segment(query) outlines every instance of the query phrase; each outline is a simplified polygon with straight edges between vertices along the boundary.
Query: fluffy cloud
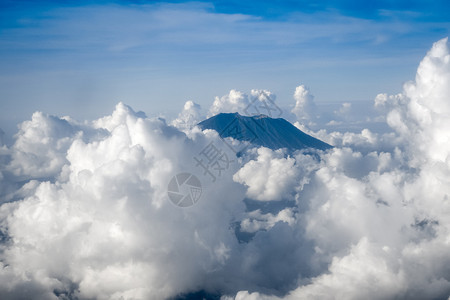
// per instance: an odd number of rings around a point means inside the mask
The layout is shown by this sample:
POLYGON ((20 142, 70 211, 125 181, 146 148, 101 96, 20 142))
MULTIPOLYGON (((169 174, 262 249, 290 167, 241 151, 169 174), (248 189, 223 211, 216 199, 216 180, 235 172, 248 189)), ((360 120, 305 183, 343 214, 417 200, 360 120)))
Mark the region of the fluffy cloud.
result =
MULTIPOLYGON (((328 271, 312 278, 310 283, 300 286, 286 295, 286 299, 359 299, 363 298, 380 299, 398 298, 413 299, 446 299, 450 293, 450 270, 448 266, 450 249, 448 242, 450 230, 450 203, 448 199, 450 176, 448 158, 450 151, 448 128, 450 66, 447 39, 435 43, 418 68, 416 80, 405 85, 403 94, 394 96, 378 95, 375 101, 376 106, 387 111, 387 122, 397 133, 379 137, 365 130, 360 134, 331 134, 330 139, 337 139, 351 147, 361 148, 361 144, 383 148, 380 138, 392 137, 392 152, 375 151, 363 153, 347 148, 336 148, 323 156, 320 168, 310 174, 311 181, 300 191, 300 197, 308 202, 309 210, 299 215, 306 217, 306 236, 315 242, 313 260, 328 271)), ((237 293, 235 299, 273 299, 258 292, 242 291, 237 293)))
POLYGON ((176 127, 181 130, 183 130, 190 129, 201 121, 202 121, 201 110, 201 106, 192 101, 187 101, 184 106, 182 111, 181 111, 176 119, 172 121, 172 125, 176 127))
MULTIPOLYGON (((227 299, 390 299, 446 299, 450 293, 450 172, 449 103, 450 62, 447 39, 436 42, 420 64, 415 81, 406 84, 403 93, 396 96, 378 95, 374 103, 394 131, 385 134, 375 133, 368 129, 357 132, 314 132, 316 136, 337 146, 325 152, 310 153, 274 151, 266 148, 250 149, 240 157, 232 156, 216 132, 192 127, 199 115, 199 107, 189 100, 177 119, 168 125, 164 119, 148 117, 119 102, 112 114, 91 122, 79 123, 67 117, 61 118, 38 112, 21 124, 13 146, 0 146, 0 299, 166 299, 198 291, 227 299), (202 197, 193 207, 181 208, 176 206, 168 199, 167 186, 173 176, 183 172, 193 173, 202 183, 202 197), (195 159, 208 146, 228 155, 232 162, 214 181, 195 159)), ((214 101, 210 114, 226 111, 246 112, 253 102, 256 111, 263 104, 274 104, 275 96, 268 91, 254 90, 248 95, 235 91, 214 101)), ((299 108, 309 96, 304 88, 298 89, 299 108)))
MULTIPOLYGON (((34 141, 48 137, 49 145, 55 145, 64 133, 68 142, 62 147, 55 146, 52 153, 46 153, 39 147, 29 147, 27 154, 40 159, 26 161, 21 166, 23 170, 32 170, 15 175, 34 177, 48 154, 60 158, 45 175, 53 175, 49 181, 31 181, 21 188, 22 200, 1 205, 2 226, 2 260, 4 265, 0 272, 3 279, 0 288, 1 298, 33 298, 52 299, 68 297, 107 299, 133 298, 144 299, 161 299, 203 287, 204 276, 227 262, 229 249, 235 248, 236 239, 228 229, 232 211, 244 207, 241 202, 233 199, 243 199, 243 190, 238 187, 232 192, 223 193, 219 185, 213 190, 202 177, 204 185, 202 201, 191 209, 182 210, 167 200, 167 184, 171 177, 181 171, 196 171, 192 156, 210 142, 220 141, 217 137, 209 139, 201 135, 194 143, 183 134, 160 119, 141 118, 131 108, 119 103, 112 115, 91 123, 92 130, 107 131, 106 135, 87 141, 69 123, 36 113, 31 121, 23 124, 16 140, 34 141), (28 133, 30 129, 41 128, 36 137, 28 133), (216 197, 215 192, 224 195, 216 197)), ((15 171, 17 161, 13 159, 9 165, 15 171)), ((230 178, 228 186, 235 185, 230 178)))
POLYGON ((228 95, 225 95, 221 97, 216 97, 211 107, 210 107, 208 116, 212 116, 221 113, 232 113, 237 112, 243 115, 251 116, 263 114, 272 117, 280 117, 282 113, 281 109, 275 104, 276 96, 268 90, 258 90, 252 89, 249 95, 235 90, 231 90, 228 95))
POLYGON ((243 219, 240 224, 241 228, 240 229, 244 232, 253 233, 262 230, 267 230, 273 227, 276 223, 281 222, 285 222, 290 225, 293 225, 296 219, 295 218, 293 210, 289 208, 285 208, 276 214, 268 213, 262 214, 260 210, 256 210, 249 213, 247 218, 243 219))
POLYGON ((405 85, 404 90, 404 94, 407 98, 405 105, 398 104, 387 114, 387 123, 406 139, 412 140, 411 154, 415 160, 445 162, 448 157, 450 145, 450 140, 447 132, 450 125, 450 120, 448 117, 450 113, 450 104, 448 100, 450 93, 450 87, 448 83, 450 80, 450 56, 446 38, 434 44, 427 56, 423 59, 418 68, 415 82, 410 82, 405 85))
POLYGON ((55 176, 66 161, 65 154, 77 131, 69 122, 61 118, 47 115, 41 112, 35 112, 30 121, 26 121, 21 124, 16 140, 12 149, 12 160, 9 168, 15 176, 48 177, 55 176))
POLYGON ((296 89, 294 93, 294 98, 296 102, 294 107, 291 112, 295 114, 297 118, 300 122, 314 122, 316 111, 316 105, 314 101, 314 96, 310 93, 309 89, 303 85, 299 85, 296 89))
POLYGON ((294 167, 295 159, 289 157, 285 159, 281 150, 275 152, 263 147, 257 150, 258 155, 256 160, 252 160, 245 164, 233 177, 235 181, 244 184, 248 187, 247 196, 254 199, 262 201, 267 201, 280 200, 284 197, 288 197, 287 192, 292 191, 297 182, 298 172, 297 168, 294 167))
POLYGON ((248 96, 241 92, 235 90, 231 90, 228 95, 225 95, 221 97, 216 97, 211 107, 210 108, 208 116, 212 116, 221 113, 226 113, 239 112, 240 114, 244 114, 244 110, 249 104, 248 96))

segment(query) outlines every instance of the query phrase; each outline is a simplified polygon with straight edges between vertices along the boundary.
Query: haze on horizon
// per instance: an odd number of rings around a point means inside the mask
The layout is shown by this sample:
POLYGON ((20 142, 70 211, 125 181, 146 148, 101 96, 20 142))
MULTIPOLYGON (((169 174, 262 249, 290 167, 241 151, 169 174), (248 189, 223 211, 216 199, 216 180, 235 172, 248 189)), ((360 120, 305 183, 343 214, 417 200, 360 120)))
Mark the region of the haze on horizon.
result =
POLYGON ((302 83, 313 92, 318 103, 362 101, 372 101, 378 93, 395 94, 401 92, 402 83, 413 79, 416 66, 432 43, 449 35, 448 1, 381 1, 357 4, 350 1, 278 1, 274 2, 248 1, 164 1, 19 1, 5 0, 0 2, 0 127, 13 135, 16 124, 29 118, 33 112, 38 110, 61 116, 69 115, 81 121, 100 117, 111 110, 117 102, 122 101, 150 115, 163 114, 173 118, 185 101, 191 100, 207 108, 216 96, 223 96, 233 89, 245 92, 255 89, 266 89, 277 95, 279 106, 289 109, 295 88, 302 83))

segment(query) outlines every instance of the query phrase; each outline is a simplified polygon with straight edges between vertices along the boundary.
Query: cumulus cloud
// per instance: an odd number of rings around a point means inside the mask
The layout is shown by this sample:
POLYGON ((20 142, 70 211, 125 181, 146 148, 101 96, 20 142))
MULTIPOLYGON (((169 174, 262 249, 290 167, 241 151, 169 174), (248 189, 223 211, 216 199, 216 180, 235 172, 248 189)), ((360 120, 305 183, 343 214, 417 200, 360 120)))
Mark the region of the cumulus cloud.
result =
POLYGON ((269 213, 263 214, 260 210, 256 210, 249 213, 247 217, 241 221, 240 226, 241 231, 245 232, 252 233, 262 230, 266 230, 272 228, 276 223, 280 222, 285 222, 290 225, 293 225, 296 219, 295 218, 293 210, 290 208, 286 208, 275 214, 269 213))
MULTIPOLYGON (((450 259, 448 241, 449 231, 449 173, 448 156, 450 152, 448 133, 443 130, 448 127, 449 92, 448 88, 450 65, 447 38, 435 43, 419 66, 415 82, 406 83, 403 94, 393 96, 378 95, 374 102, 376 106, 387 111, 387 121, 396 133, 380 137, 366 130, 359 134, 346 133, 339 137, 331 135, 330 139, 336 138, 352 148, 336 148, 322 156, 321 167, 311 173, 311 182, 303 188, 300 194, 310 207, 303 215, 306 219, 306 236, 314 241, 314 259, 328 271, 311 279, 311 283, 300 286, 283 297, 289 299, 359 299, 363 298, 380 299, 398 298, 413 299, 446 299, 450 293, 450 270, 447 265, 450 259), (383 147, 380 138, 392 137, 392 152, 384 152, 375 148, 383 147), (364 153, 352 149, 359 148, 368 149, 369 144, 375 151, 364 153)), ((260 292, 242 291, 236 294, 235 299, 272 299, 260 292)))
POLYGON ((294 107, 291 112, 295 114, 297 118, 297 120, 303 123, 308 122, 314 122, 316 111, 316 105, 314 101, 314 96, 310 92, 308 88, 303 85, 299 85, 296 89, 294 93, 294 98, 296 102, 294 107))
POLYGON ((298 171, 295 167, 295 159, 289 157, 284 159, 281 149, 275 152, 261 146, 261 148, 257 150, 258 155, 256 160, 252 160, 245 164, 233 177, 234 180, 247 186, 247 196, 254 199, 262 201, 272 201, 281 200, 289 196, 286 194, 289 193, 297 183, 298 171))
POLYGON ((417 73, 415 82, 410 82, 405 85, 404 90, 404 94, 407 98, 406 105, 397 104, 387 115, 387 123, 399 133, 406 138, 412 140, 411 155, 416 160, 429 160, 441 162, 445 162, 448 157, 448 150, 450 146, 450 141, 448 137, 447 129, 450 125, 450 121, 448 117, 450 112, 450 104, 448 100, 450 93, 450 87, 448 83, 450 80, 450 56, 446 38, 435 43, 427 55, 420 64, 417 73))
POLYGON ((276 104, 276 95, 269 91, 265 90, 258 90, 252 89, 250 95, 250 103, 246 110, 244 111, 246 115, 258 115, 263 114, 268 116, 274 118, 280 117, 282 115, 282 111, 276 104))
POLYGON ((242 115, 251 116, 263 114, 274 118, 282 116, 282 110, 275 104, 276 97, 272 92, 265 90, 260 90, 252 89, 249 94, 234 90, 231 90, 228 95, 225 95, 221 97, 216 97, 212 105, 209 110, 209 117, 221 113, 232 113, 237 112, 242 115))
POLYGON ((17 176, 46 177, 55 176, 66 161, 65 154, 74 136, 77 132, 75 128, 71 126, 69 122, 61 118, 47 115, 41 112, 35 112, 30 121, 26 121, 21 124, 12 151, 12 159, 11 164, 7 167, 17 176))
MULTIPOLYGON (((325 152, 307 153, 300 151, 290 153, 262 148, 250 149, 239 158, 225 151, 227 147, 215 131, 190 127, 200 115, 198 105, 188 101, 177 119, 169 123, 159 118, 149 118, 120 102, 110 115, 90 122, 79 123, 68 117, 61 118, 38 112, 21 124, 11 147, 0 146, 0 299, 167 299, 196 292, 231 299, 391 299, 447 299, 450 293, 450 172, 449 103, 450 62, 448 44, 445 38, 435 44, 419 65, 415 81, 406 84, 402 94, 394 96, 379 94, 374 104, 384 115, 393 132, 380 135, 368 129, 357 132, 314 132, 316 136, 337 146, 325 152), (202 183, 201 199, 191 207, 179 208, 168 199, 168 184, 175 174, 190 172, 202 183), (230 164, 213 180, 196 159, 206 150, 214 149, 229 156, 230 164)), ((210 114, 228 111, 244 112, 255 102, 255 110, 274 104, 275 96, 268 91, 252 90, 249 95, 234 91, 214 101, 210 114)), ((311 99, 305 87, 298 89, 298 99, 311 99)))
POLYGON ((344 102, 338 110, 334 112, 337 116, 344 117, 344 118, 350 113, 352 108, 352 104, 348 102, 344 102))
MULTIPOLYGON (((26 154, 40 159, 26 161, 20 165, 23 171, 15 176, 27 175, 34 177, 48 154, 61 159, 44 173, 52 178, 40 181, 34 180, 22 187, 23 199, 1 205, 2 226, 2 259, 4 265, 0 272, 3 279, 0 285, 0 298, 33 298, 52 299, 64 297, 86 299, 118 299, 122 298, 161 299, 199 288, 205 275, 227 262, 228 249, 235 248, 235 239, 228 229, 231 211, 243 206, 238 200, 245 196, 239 187, 225 194, 218 185, 213 191, 204 181, 203 201, 190 210, 182 210, 173 206, 167 198, 167 183, 174 174, 191 169, 195 170, 192 156, 217 137, 198 137, 195 144, 183 134, 160 119, 142 118, 126 105, 119 103, 113 113, 92 123, 91 128, 108 132, 89 141, 83 139, 70 124, 54 117, 35 114, 32 120, 23 124, 16 140, 29 139, 37 144, 37 138, 48 139, 54 153, 45 152, 39 147, 19 148, 28 150, 26 154), (57 142, 64 133, 68 141, 58 148, 57 142), (224 195, 222 202, 213 196, 216 192, 224 195), (34 137, 28 133, 31 129, 41 135, 34 137)), ((13 159, 9 165, 15 171, 17 162, 13 159)), ((229 179, 229 185, 238 185, 229 179)))
POLYGON ((201 109, 200 105, 190 100, 184 104, 183 110, 179 113, 178 118, 172 121, 172 125, 182 130, 190 129, 201 121, 202 121, 201 109))
POLYGON ((403 104, 407 99, 404 94, 390 95, 389 95, 385 93, 381 93, 383 94, 379 94, 375 97, 374 104, 375 108, 382 110, 384 109, 384 110, 388 111, 393 108, 392 107, 403 104))
POLYGON ((231 90, 228 95, 225 95, 221 97, 216 97, 212 105, 209 110, 209 117, 220 113, 232 113, 237 112, 243 115, 245 109, 249 104, 249 100, 247 95, 239 91, 231 90))

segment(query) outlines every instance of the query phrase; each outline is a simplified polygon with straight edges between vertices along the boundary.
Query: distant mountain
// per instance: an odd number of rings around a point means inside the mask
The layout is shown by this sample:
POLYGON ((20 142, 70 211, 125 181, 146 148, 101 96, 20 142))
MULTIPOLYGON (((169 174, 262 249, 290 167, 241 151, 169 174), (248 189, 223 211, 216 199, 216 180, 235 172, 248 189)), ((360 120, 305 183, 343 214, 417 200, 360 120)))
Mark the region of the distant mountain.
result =
MULTIPOLYGON (((203 121, 198 124, 201 129, 212 129, 218 132, 222 138, 232 137, 237 140, 246 141, 254 145, 263 146, 274 150, 282 148, 286 148, 289 150, 310 149, 311 148, 323 150, 332 148, 332 146, 309 135, 303 132, 284 119, 280 118, 271 118, 265 115, 251 116, 243 116, 238 113, 221 113, 203 121)), ((236 152, 241 152, 243 148, 235 148, 235 145, 229 143, 228 145, 236 152)))

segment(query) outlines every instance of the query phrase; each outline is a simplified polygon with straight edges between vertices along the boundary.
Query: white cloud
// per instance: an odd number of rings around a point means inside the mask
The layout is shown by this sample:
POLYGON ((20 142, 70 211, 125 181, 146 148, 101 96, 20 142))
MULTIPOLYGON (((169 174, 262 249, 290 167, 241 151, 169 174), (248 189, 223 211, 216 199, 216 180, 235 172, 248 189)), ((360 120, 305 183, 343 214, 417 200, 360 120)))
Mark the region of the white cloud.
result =
POLYGON ((21 124, 17 137, 12 150, 12 161, 8 168, 17 176, 46 177, 51 177, 55 176, 66 161, 65 157, 65 153, 73 140, 74 137, 77 133, 76 129, 67 121, 56 117, 47 115, 41 112, 35 112, 30 121, 26 121, 21 124))
POLYGON ((232 113, 237 112, 243 115, 245 109, 250 103, 247 95, 241 92, 235 90, 231 90, 228 95, 225 95, 221 97, 216 97, 212 105, 209 110, 209 117, 221 113, 232 113))
POLYGON ((184 105, 183 109, 175 120, 173 120, 171 124, 181 130, 191 129, 191 128, 199 123, 202 119, 201 113, 201 109, 200 105, 190 100, 184 104, 184 105))
POLYGON ((446 38, 436 42, 420 64, 417 73, 415 82, 405 84, 404 89, 404 93, 407 98, 405 105, 399 105, 389 112, 387 116, 387 123, 406 139, 412 140, 411 150, 415 153, 411 153, 412 159, 423 161, 429 160, 439 162, 445 162, 448 158, 450 143, 447 132, 450 127, 450 120, 448 117, 450 113, 450 104, 448 100, 450 93, 450 88, 448 84, 450 80, 450 56, 446 38))
POLYGON ((280 211, 275 215, 271 213, 262 214, 260 210, 253 211, 249 213, 247 217, 241 221, 240 226, 241 226, 240 230, 243 232, 252 233, 262 230, 267 230, 273 227, 277 223, 281 221, 286 223, 292 226, 295 222, 294 212, 289 207, 280 211))
POLYGON ((221 97, 216 97, 212 105, 209 110, 209 117, 221 113, 232 113, 237 112, 242 115, 250 116, 263 114, 275 118, 282 116, 282 111, 276 104, 276 97, 272 92, 265 90, 260 90, 252 89, 249 95, 235 90, 231 90, 228 95, 225 95, 221 97))
MULTIPOLYGON (((21 124, 12 147, 0 147, 1 180, 0 233, 0 299, 163 299, 199 290, 222 294, 229 299, 327 299, 396 298, 415 299, 446 298, 450 293, 450 179, 449 96, 450 66, 447 39, 435 44, 419 66, 415 82, 408 83, 400 96, 378 95, 374 104, 386 113, 386 121, 396 132, 380 135, 367 129, 357 133, 318 132, 314 134, 338 147, 311 155, 298 151, 290 155, 264 148, 254 149, 234 161, 214 183, 195 162, 194 157, 212 143, 225 152, 226 147, 215 132, 186 126, 191 120, 183 113, 198 112, 199 107, 188 101, 179 119, 183 132, 158 118, 148 118, 120 102, 112 114, 91 122, 78 123, 67 117, 59 118, 38 112, 21 124), (202 197, 196 205, 188 208, 175 207, 167 198, 167 184, 174 175, 182 172, 192 172, 202 182, 202 197)), ((236 91, 215 100, 209 114, 243 109, 252 101, 272 101, 276 98, 269 91, 253 90, 249 96, 236 91)))
POLYGON ((258 156, 256 160, 252 160, 245 164, 233 177, 234 181, 244 184, 248 187, 247 196, 256 200, 265 201, 274 201, 281 200, 285 197, 291 197, 289 193, 297 183, 298 171, 294 166, 296 160, 292 158, 284 158, 282 150, 274 151, 262 147, 257 150, 258 156))
POLYGON ((301 85, 296 88, 294 95, 294 99, 296 100, 295 107, 290 111, 296 115, 298 121, 303 122, 314 122, 316 115, 316 105, 314 101, 314 96, 310 93, 309 89, 304 86, 305 85, 301 85))
POLYGON ((344 117, 349 114, 352 108, 352 104, 348 102, 344 102, 339 109, 340 110, 335 111, 335 114, 339 116, 343 116, 344 117))
MULTIPOLYGON (((222 186, 212 190, 203 177, 204 188, 202 201, 191 209, 183 210, 172 205, 167 198, 167 183, 174 174, 181 171, 197 171, 192 157, 212 139, 198 136, 195 145, 182 133, 166 125, 164 120, 141 118, 128 107, 119 103, 112 115, 93 122, 93 127, 106 129, 109 133, 91 141, 84 141, 81 133, 73 137, 70 125, 56 118, 35 114, 31 122, 44 122, 44 130, 39 131, 41 139, 54 142, 59 134, 71 137, 69 143, 52 155, 60 155, 62 162, 51 169, 52 182, 36 180, 20 200, 2 206, 2 230, 7 230, 8 243, 3 246, 2 259, 7 265, 0 272, 3 278, 0 290, 1 298, 11 298, 13 293, 25 297, 38 297, 40 292, 43 299, 57 298, 52 291, 57 290, 80 298, 115 299, 123 298, 161 299, 200 287, 204 275, 226 263, 229 256, 227 249, 235 248, 235 239, 228 229, 232 211, 243 207, 240 201, 232 200, 244 197, 243 190, 229 178, 227 188, 231 185, 237 185, 232 192, 223 193, 222 202, 215 194, 221 191, 222 186), (49 123, 48 119, 57 121, 49 123)), ((17 136, 18 141, 29 137, 28 132, 34 123, 26 122, 17 136)), ((37 168, 30 162, 22 165, 24 175, 37 168)), ((29 156, 45 153, 38 147, 27 148, 29 156)), ((46 162, 46 157, 42 155, 41 160, 46 162)), ((38 137, 32 137, 35 144, 38 137)), ((215 142, 220 142, 216 135, 215 142)))
MULTIPOLYGON (((307 284, 301 285, 284 297, 288 299, 370 299, 403 298, 414 299, 447 298, 450 292, 450 280, 448 235, 450 231, 449 170, 448 158, 450 153, 448 129, 448 101, 450 93, 448 87, 450 67, 447 40, 445 39, 436 43, 419 66, 416 81, 406 84, 403 94, 394 96, 378 95, 375 101, 376 106, 387 111, 387 123, 396 130, 396 134, 377 135, 366 130, 360 133, 318 133, 338 144, 366 150, 362 153, 346 148, 336 148, 322 157, 321 168, 309 174, 311 181, 301 190, 299 198, 307 202, 310 209, 301 215, 306 218, 306 236, 314 241, 314 254, 312 261, 326 270, 307 284), (380 151, 385 143, 391 143, 391 152, 380 151)), ((235 299, 254 299, 263 298, 263 292, 242 292, 236 294, 235 299)))
POLYGON ((393 255, 388 247, 380 248, 369 243, 367 239, 363 238, 358 244, 352 246, 348 254, 342 258, 334 258, 329 268, 330 274, 323 275, 313 281, 311 285, 300 288, 291 294, 289 298, 294 299, 360 299, 364 298, 379 299, 385 299, 394 298, 403 292, 404 286, 404 277, 402 273, 398 271, 398 264, 392 256, 393 255))

